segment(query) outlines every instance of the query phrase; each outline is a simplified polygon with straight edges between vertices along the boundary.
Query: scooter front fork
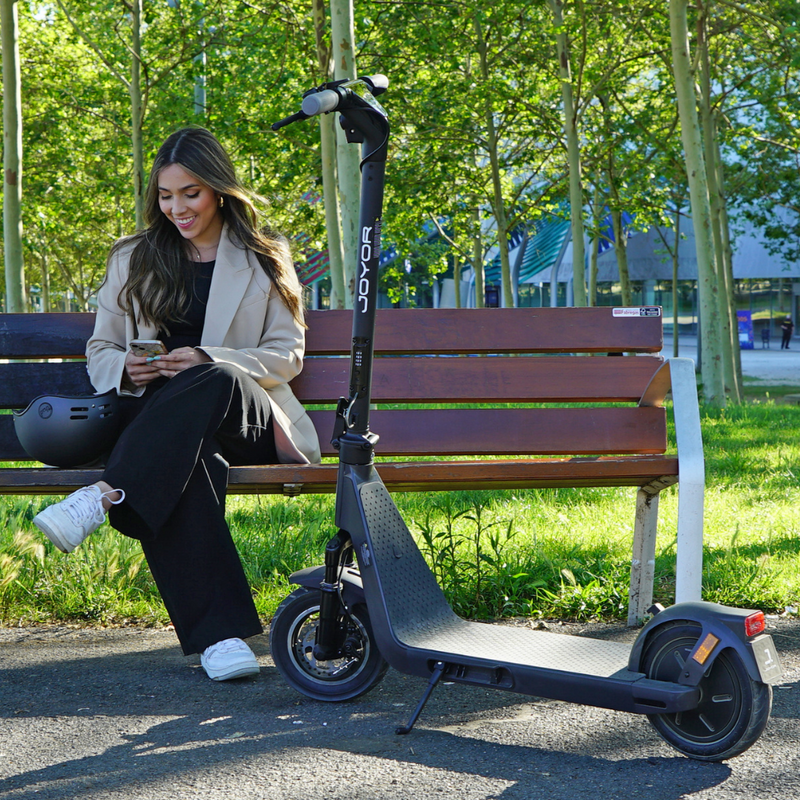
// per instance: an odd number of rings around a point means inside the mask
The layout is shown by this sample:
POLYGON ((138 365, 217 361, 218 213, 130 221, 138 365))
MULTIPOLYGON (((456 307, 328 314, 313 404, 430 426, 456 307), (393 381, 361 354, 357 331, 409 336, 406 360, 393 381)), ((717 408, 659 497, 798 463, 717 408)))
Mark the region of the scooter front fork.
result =
POLYGON ((344 552, 352 546, 349 535, 341 530, 329 541, 325 551, 325 569, 323 581, 320 585, 321 596, 319 618, 313 654, 315 659, 325 661, 342 657, 346 634, 346 625, 342 624, 342 614, 340 572, 344 552))

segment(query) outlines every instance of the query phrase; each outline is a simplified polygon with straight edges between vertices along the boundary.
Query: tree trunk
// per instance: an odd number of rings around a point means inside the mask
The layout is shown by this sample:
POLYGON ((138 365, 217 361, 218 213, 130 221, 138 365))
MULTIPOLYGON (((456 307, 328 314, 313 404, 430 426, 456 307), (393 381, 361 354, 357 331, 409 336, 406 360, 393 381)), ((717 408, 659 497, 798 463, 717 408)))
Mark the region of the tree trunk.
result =
POLYGON ((694 89, 694 77, 691 62, 688 37, 687 0, 669 0, 672 55, 682 139, 684 150, 697 252, 698 282, 701 328, 701 346, 700 353, 704 398, 710 405, 725 406, 718 304, 718 290, 715 272, 707 178, 694 89))
POLYGON ((589 269, 588 292, 587 304, 592 307, 597 306, 597 285, 598 263, 600 239, 600 226, 602 219, 602 200, 601 193, 600 176, 598 171, 594 184, 594 192, 592 209, 594 234, 592 238, 589 260, 589 269))
MULTIPOLYGON (((348 309, 352 307, 357 258, 359 244, 360 166, 359 149, 346 141, 344 131, 337 124, 337 171, 344 257, 344 276, 345 304, 348 309)), ((335 79, 354 79, 356 75, 354 44, 354 21, 353 0, 330 0, 331 26, 335 79)))
MULTIPOLYGON (((319 117, 323 195, 326 224, 327 244, 331 282, 330 309, 344 309, 347 304, 345 288, 344 265, 344 252, 342 240, 340 211, 338 197, 336 175, 336 115, 324 114, 319 117)), ((313 16, 316 38, 317 56, 322 82, 329 82, 331 74, 331 50, 325 45, 324 36, 326 17, 326 7, 325 0, 313 0, 313 16)))
POLYGON ((50 302, 51 304, 50 287, 49 263, 46 243, 43 241, 41 260, 42 282, 42 312, 50 312, 50 302))
POLYGON ((701 116, 704 154, 707 170, 709 201, 718 291, 724 386, 727 396, 737 403, 741 403, 741 390, 735 365, 734 349, 739 350, 738 325, 732 305, 732 283, 729 283, 725 265, 721 217, 722 193, 718 181, 717 159, 718 155, 716 123, 711 107, 710 63, 704 18, 698 22, 698 45, 701 74, 699 103, 701 116))
POLYGON ((680 230, 680 210, 676 204, 675 221, 675 245, 672 255, 672 290, 673 312, 673 357, 677 358, 679 355, 679 343, 678 339, 679 325, 678 298, 678 278, 679 256, 680 230))
POLYGON ((132 36, 131 41, 131 76, 129 88, 131 103, 131 135, 133 162, 133 184, 135 211, 135 220, 136 230, 144 229, 144 168, 142 134, 143 118, 143 111, 141 87, 141 40, 142 0, 132 0, 131 7, 132 36))
POLYGON ((19 32, 16 0, 0 0, 3 83, 3 150, 4 154, 3 213, 5 283, 6 294, 5 311, 11 313, 18 313, 27 311, 22 243, 22 112, 18 38, 19 32))
POLYGON ((738 319, 736 311, 735 292, 735 286, 732 263, 732 251, 729 220, 727 212, 727 204, 725 190, 724 166, 722 162, 718 137, 715 137, 714 144, 716 152, 715 164, 717 172, 717 185, 720 191, 720 225, 722 237, 722 247, 723 265, 729 290, 729 295, 731 323, 736 333, 736 342, 733 349, 734 365, 740 392, 743 386, 743 380, 741 358, 741 350, 738 340, 738 319))
POLYGON ((621 301, 623 306, 630 306, 632 302, 632 296, 627 257, 627 238, 623 228, 621 203, 617 186, 613 150, 610 146, 613 141, 613 128, 610 117, 609 102, 607 97, 601 94, 598 98, 603 108, 606 135, 609 148, 609 153, 607 158, 606 179, 608 184, 610 213, 612 225, 613 245, 617 263, 621 294, 621 301))
POLYGON ((573 96, 567 37, 564 25, 562 0, 548 0, 553 13, 557 50, 558 65, 561 82, 568 156, 569 172, 571 228, 573 251, 573 305, 578 306, 586 306, 584 234, 583 215, 583 195, 580 153, 577 126, 577 110, 573 96))
MULTIPOLYGON (((453 260, 454 299, 454 307, 458 309, 462 308, 461 285, 461 268, 459 263, 460 253, 454 249, 451 249, 451 256, 453 260)), ((455 228, 453 234, 453 239, 457 238, 455 228)))
POLYGON ((475 278, 475 308, 481 308, 485 307, 485 292, 482 237, 481 236, 480 211, 477 205, 472 212, 472 236, 473 248, 472 265, 475 278))
POLYGON ((632 303, 632 294, 627 257, 627 240, 622 221, 622 212, 618 209, 611 209, 612 226, 614 238, 614 248, 618 269, 621 291, 621 301, 623 306, 630 306, 632 303))
MULTIPOLYGON (((492 208, 496 223, 498 248, 500 257, 502 298, 501 305, 505 307, 514 307, 514 295, 512 285, 508 241, 508 225, 504 197, 503 198, 501 171, 499 160, 499 145, 490 91, 484 91, 484 118, 493 189, 493 199, 492 208)), ((489 71, 487 53, 487 46, 478 17, 474 16, 474 25, 480 62, 481 76, 486 87, 489 83, 489 71)))

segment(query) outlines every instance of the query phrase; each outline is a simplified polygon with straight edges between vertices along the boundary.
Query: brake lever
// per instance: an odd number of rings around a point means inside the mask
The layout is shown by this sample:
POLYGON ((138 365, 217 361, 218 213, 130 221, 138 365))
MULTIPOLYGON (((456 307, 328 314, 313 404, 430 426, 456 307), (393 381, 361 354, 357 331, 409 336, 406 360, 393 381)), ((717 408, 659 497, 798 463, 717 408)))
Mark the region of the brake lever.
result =
POLYGON ((298 121, 304 120, 309 118, 309 114, 305 114, 302 110, 293 114, 274 123, 270 126, 272 131, 276 131, 283 127, 298 121))

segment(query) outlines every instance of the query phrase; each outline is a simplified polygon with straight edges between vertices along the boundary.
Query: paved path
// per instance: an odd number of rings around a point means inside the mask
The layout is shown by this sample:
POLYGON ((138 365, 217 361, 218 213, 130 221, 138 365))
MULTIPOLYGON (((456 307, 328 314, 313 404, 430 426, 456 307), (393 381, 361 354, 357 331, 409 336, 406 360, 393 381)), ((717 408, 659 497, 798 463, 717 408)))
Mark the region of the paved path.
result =
MULTIPOLYGON (((780 350, 780 339, 768 349, 762 348, 759 341, 754 350, 741 350, 742 369, 743 375, 750 385, 762 386, 777 385, 796 385, 800 388, 800 340, 795 341, 789 350, 780 350)), ((680 336, 679 341, 679 356, 697 360, 697 338, 692 336, 680 336)), ((671 337, 665 337, 663 355, 671 357, 673 353, 673 342, 671 337)))
MULTIPOLYGON (((179 800, 186 797, 207 800, 408 800, 414 798, 461 800, 795 800, 800 794, 800 621, 773 620, 786 672, 775 692, 774 714, 764 735, 747 753, 724 764, 703 764, 684 758, 662 742, 643 717, 461 686, 440 686, 411 736, 397 737, 392 730, 407 719, 422 690, 422 681, 390 671, 382 684, 365 697, 343 704, 325 704, 303 699, 286 686, 271 663, 265 635, 252 640, 263 669, 259 678, 219 684, 208 681, 195 660, 182 658, 171 630, 0 629, 0 797, 9 800, 179 800)), ((628 639, 633 635, 621 626, 590 626, 594 636, 628 639)))

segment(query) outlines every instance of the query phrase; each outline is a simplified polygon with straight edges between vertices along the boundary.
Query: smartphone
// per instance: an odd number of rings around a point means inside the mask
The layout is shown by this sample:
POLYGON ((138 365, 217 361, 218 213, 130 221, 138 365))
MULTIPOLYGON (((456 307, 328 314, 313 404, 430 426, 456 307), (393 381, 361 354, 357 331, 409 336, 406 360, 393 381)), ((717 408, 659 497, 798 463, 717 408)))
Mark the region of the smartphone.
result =
POLYGON ((161 340, 133 339, 130 343, 130 349, 136 357, 151 357, 168 353, 167 349, 161 340))

